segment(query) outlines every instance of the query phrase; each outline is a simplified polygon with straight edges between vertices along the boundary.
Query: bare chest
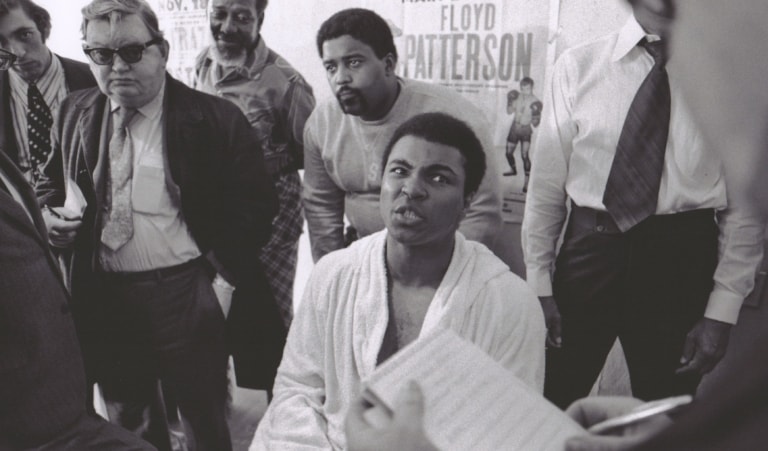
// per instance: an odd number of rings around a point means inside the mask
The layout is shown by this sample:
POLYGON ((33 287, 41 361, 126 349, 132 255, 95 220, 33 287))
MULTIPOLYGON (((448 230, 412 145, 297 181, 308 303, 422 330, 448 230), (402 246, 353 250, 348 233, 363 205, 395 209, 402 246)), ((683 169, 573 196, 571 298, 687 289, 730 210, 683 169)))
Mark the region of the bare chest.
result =
POLYGON ((389 319, 378 361, 382 362, 403 347, 415 340, 419 335, 428 309, 436 291, 436 287, 422 287, 416 288, 403 286, 393 281, 388 298, 389 319))

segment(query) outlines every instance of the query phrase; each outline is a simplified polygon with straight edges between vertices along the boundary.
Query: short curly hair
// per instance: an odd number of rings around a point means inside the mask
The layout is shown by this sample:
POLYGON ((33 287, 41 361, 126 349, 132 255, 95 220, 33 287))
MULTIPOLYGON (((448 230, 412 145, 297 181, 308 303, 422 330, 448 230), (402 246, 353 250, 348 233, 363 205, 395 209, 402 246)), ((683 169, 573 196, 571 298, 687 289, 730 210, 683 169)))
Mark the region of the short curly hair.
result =
POLYGON ((335 39, 348 34, 355 39, 364 43, 372 48, 376 56, 381 59, 390 53, 397 61, 397 53, 391 29, 383 18, 371 10, 360 8, 350 8, 335 13, 322 24, 317 34, 316 41, 318 51, 321 58, 323 57, 322 47, 325 41, 335 39))
POLYGON ((486 159, 483 147, 479 139, 468 124, 450 115, 439 112, 430 112, 416 115, 407 120, 396 129, 387 145, 383 154, 381 167, 383 172, 393 148, 401 139, 407 136, 412 136, 436 143, 455 148, 460 152, 464 159, 465 180, 464 191, 465 196, 476 193, 485 174, 486 168, 486 159))

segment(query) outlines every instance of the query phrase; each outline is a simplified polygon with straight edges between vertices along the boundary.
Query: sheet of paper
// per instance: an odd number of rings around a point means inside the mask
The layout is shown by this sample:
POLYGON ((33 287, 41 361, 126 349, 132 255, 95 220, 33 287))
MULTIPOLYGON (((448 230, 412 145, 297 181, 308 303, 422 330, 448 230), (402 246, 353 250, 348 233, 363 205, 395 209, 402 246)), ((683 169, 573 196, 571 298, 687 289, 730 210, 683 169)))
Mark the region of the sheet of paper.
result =
POLYGON ((87 202, 82 192, 74 180, 68 177, 66 185, 66 196, 64 206, 65 208, 81 217, 83 214, 87 206, 87 202))
POLYGON ((373 404, 381 403, 390 410, 408 380, 415 380, 422 388, 425 398, 425 428, 429 437, 440 449, 467 450, 563 450, 565 441, 571 436, 585 433, 584 429, 572 420, 567 415, 509 372, 480 349, 448 330, 442 330, 416 341, 382 364, 366 382, 366 395, 373 404))

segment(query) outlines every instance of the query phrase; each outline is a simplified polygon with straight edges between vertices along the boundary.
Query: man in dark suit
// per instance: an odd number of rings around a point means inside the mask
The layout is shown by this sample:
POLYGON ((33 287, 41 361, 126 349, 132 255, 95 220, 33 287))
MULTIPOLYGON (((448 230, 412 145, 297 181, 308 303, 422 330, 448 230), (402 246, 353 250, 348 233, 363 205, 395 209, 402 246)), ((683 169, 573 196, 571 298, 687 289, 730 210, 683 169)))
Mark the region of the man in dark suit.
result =
POLYGON ((0 151, 0 449, 89 450, 149 450, 154 448, 128 433, 86 413, 86 384, 82 358, 69 308, 69 298, 55 260, 49 250, 46 229, 31 188, 10 159, 0 151))
POLYGON ((53 153, 36 188, 40 203, 51 208, 44 215, 52 244, 72 248, 71 279, 74 313, 90 374, 100 383, 112 419, 130 429, 143 433, 145 409, 153 396, 159 378, 166 393, 176 400, 199 450, 224 450, 232 449, 225 417, 227 390, 227 354, 225 335, 230 339, 238 382, 245 377, 250 384, 271 382, 280 360, 286 334, 257 258, 262 245, 267 241, 277 206, 272 181, 266 171, 258 140, 243 113, 231 102, 189 89, 165 73, 169 45, 159 30, 156 15, 144 0, 95 0, 83 9, 84 48, 99 87, 74 93, 63 102, 53 133, 53 153), (219 304, 211 283, 215 275, 236 286, 231 306, 219 304), (63 206, 69 186, 78 186, 88 204, 81 217, 63 206), (240 368, 254 370, 244 375, 240 368))
POLYGON ((53 54, 45 44, 51 29, 51 18, 47 11, 30 0, 0 0, 0 48, 8 51, 14 56, 9 61, 9 71, 0 71, 0 146, 11 160, 21 169, 28 181, 32 182, 37 179, 41 168, 51 150, 49 137, 52 119, 61 101, 70 92, 95 86, 95 81, 87 65, 53 54))

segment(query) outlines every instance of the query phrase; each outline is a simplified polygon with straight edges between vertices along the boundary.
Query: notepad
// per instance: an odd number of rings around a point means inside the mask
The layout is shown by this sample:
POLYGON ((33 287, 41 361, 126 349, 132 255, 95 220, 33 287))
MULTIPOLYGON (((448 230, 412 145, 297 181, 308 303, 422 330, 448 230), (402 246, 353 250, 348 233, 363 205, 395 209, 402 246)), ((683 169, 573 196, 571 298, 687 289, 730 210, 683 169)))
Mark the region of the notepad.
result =
POLYGON ((567 439, 575 435, 584 434, 585 430, 562 411, 508 371, 479 348, 448 330, 439 330, 433 334, 415 341, 383 363, 365 382, 364 396, 372 403, 391 411, 401 391, 411 379, 421 386, 425 399, 425 429, 428 436, 440 450, 562 450, 567 439))

